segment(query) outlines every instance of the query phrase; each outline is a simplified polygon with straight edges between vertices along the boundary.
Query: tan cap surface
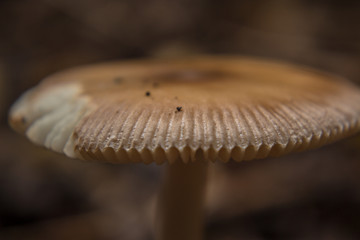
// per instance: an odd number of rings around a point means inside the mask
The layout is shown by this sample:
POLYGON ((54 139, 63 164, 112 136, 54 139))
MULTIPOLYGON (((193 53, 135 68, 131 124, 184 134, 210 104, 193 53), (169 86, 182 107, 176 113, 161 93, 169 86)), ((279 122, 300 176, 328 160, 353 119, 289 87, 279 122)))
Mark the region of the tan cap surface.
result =
POLYGON ((185 162, 203 159, 213 161, 218 160, 227 161, 231 158, 237 161, 278 155, 320 146, 356 132, 360 127, 360 91, 348 82, 340 78, 310 69, 255 59, 228 57, 197 57, 188 59, 172 60, 149 60, 102 64, 82 67, 58 73, 46 79, 38 86, 29 91, 16 102, 11 111, 10 124, 18 131, 23 132, 34 142, 58 152, 63 152, 70 157, 115 162, 129 162, 160 163, 180 159, 185 162))

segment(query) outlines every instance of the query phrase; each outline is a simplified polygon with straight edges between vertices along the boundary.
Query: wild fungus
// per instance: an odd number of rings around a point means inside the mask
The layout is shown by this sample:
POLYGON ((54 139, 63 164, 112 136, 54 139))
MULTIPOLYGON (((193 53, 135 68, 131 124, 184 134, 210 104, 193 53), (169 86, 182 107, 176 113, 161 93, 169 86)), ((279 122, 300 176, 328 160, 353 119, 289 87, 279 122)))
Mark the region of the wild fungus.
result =
POLYGON ((10 124, 16 130, 26 134, 31 141, 73 158, 120 163, 140 162, 145 163, 167 164, 167 170, 159 204, 158 227, 158 239, 202 239, 202 215, 208 162, 218 161, 226 162, 231 159, 238 161, 275 156, 316 147, 335 141, 354 133, 360 129, 360 91, 350 83, 340 78, 310 69, 255 59, 222 57, 200 57, 180 60, 151 60, 103 64, 78 68, 55 74, 22 96, 11 109, 10 124), (153 88, 153 99, 142 97, 145 90, 160 83, 161 88, 153 88), (120 76, 122 82, 113 82, 120 76), (185 108, 181 115, 175 114, 185 108))

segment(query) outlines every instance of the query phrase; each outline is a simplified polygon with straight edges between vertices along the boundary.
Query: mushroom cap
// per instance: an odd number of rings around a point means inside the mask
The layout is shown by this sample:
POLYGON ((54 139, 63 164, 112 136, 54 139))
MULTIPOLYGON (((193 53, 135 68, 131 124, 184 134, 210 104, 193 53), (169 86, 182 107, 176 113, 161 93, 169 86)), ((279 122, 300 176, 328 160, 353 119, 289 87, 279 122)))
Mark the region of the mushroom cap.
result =
POLYGON ((13 106, 10 113, 10 124, 16 130, 25 134, 31 141, 74 158, 121 163, 125 162, 162 163, 167 161, 171 163, 180 160, 184 162, 200 160, 211 161, 221 160, 225 162, 232 158, 237 161, 274 156, 321 146, 354 133, 360 129, 360 92, 355 86, 343 79, 326 73, 307 68, 257 59, 234 57, 213 57, 206 56, 181 59, 164 59, 106 63, 75 68, 52 75, 22 96, 13 106))

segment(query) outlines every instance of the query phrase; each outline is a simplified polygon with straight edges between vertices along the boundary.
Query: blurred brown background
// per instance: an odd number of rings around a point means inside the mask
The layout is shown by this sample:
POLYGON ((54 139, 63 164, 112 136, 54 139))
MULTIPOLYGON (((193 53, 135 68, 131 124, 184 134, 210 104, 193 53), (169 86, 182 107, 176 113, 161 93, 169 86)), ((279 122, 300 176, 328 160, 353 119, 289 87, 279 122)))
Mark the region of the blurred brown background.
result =
MULTIPOLYGON (((86 163, 66 158, 30 144, 25 138, 14 133, 7 127, 7 113, 10 105, 24 91, 37 83, 48 74, 72 66, 103 61, 144 57, 179 56, 195 54, 235 54, 259 56, 303 64, 333 72, 360 84, 360 2, 355 0, 271 0, 226 1, 204 0, 77 0, 0 0, 0 235, 0 239, 152 239, 153 218, 156 195, 163 168, 152 165, 116 166, 108 164, 86 163)), ((358 134, 352 138, 315 151, 280 158, 226 165, 216 163, 211 172, 207 200, 206 239, 360 239, 360 138, 358 134)))

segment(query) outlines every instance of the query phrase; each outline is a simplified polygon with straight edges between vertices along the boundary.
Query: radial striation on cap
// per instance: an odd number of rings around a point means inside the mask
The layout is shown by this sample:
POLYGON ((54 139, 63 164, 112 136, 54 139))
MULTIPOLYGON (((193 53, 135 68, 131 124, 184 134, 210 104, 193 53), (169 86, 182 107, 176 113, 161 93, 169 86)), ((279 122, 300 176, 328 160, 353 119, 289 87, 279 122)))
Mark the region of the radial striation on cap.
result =
POLYGON ((325 73, 302 67, 255 59, 232 57, 211 57, 207 56, 176 60, 148 60, 101 64, 77 68, 58 73, 47 78, 36 87, 24 94, 12 107, 10 115, 10 123, 13 128, 25 134, 31 141, 74 158, 122 163, 127 162, 161 163, 181 160, 185 162, 198 160, 213 161, 219 160, 225 162, 232 158, 236 161, 282 155, 291 152, 317 147, 355 133, 360 127, 360 91, 346 80, 325 73))

